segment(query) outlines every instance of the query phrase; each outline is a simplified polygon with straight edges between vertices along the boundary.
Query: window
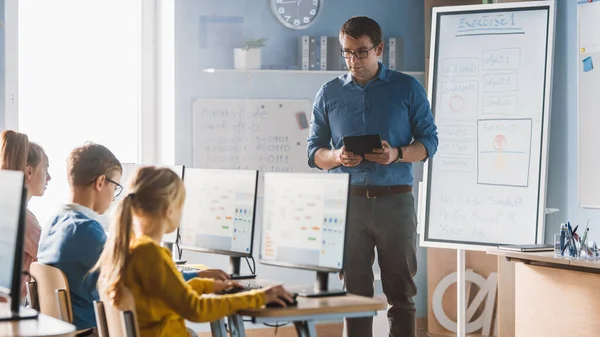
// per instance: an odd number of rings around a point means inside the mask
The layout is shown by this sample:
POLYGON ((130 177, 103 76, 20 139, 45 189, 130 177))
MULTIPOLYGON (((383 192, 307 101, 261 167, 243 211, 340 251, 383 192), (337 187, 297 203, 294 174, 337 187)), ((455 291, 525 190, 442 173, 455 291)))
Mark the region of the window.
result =
POLYGON ((66 177, 66 159, 73 148, 90 141, 106 145, 121 162, 140 162, 141 153, 142 41, 142 0, 18 0, 18 90, 19 104, 18 111, 19 131, 29 134, 30 140, 40 143, 49 156, 52 179, 44 197, 31 199, 30 208, 43 226, 62 204, 68 202, 69 189, 66 177))

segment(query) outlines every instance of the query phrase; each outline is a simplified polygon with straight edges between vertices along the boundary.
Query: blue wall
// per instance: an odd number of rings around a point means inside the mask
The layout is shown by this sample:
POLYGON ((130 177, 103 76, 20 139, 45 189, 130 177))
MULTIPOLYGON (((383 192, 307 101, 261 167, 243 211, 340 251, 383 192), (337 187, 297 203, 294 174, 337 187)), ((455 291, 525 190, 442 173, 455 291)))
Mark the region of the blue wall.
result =
MULTIPOLYGON (((5 126, 5 28, 0 26, 0 130, 3 130, 5 126)), ((0 0, 0 21, 4 22, 4 0, 0 0)))
MULTIPOLYGON (((549 243, 553 240, 553 234, 557 233, 562 222, 570 221, 578 224, 585 223, 588 216, 596 216, 596 224, 600 213, 596 211, 583 210, 578 205, 577 122, 577 53, 577 1, 559 0, 557 6, 553 82, 550 139, 547 206, 560 208, 560 212, 546 216, 545 240, 549 243)), ((600 239, 600 226, 591 225, 590 238, 597 240, 600 239)))
POLYGON ((590 238, 600 243, 600 211, 580 208, 578 201, 578 152, 577 79, 578 65, 577 6, 576 1, 558 0, 557 39, 555 57, 555 70, 553 98, 551 149, 550 154, 550 166, 552 174, 549 181, 551 201, 557 202, 561 208, 559 215, 547 217, 548 225, 546 229, 546 241, 551 242, 553 234, 557 233, 561 222, 569 221, 583 226, 590 217, 590 238))
POLYGON ((286 28, 277 20, 270 7, 270 0, 177 0, 176 14, 178 25, 177 35, 183 30, 187 36, 194 36, 194 39, 186 41, 185 50, 195 55, 195 61, 205 68, 233 68, 233 47, 240 47, 245 40, 265 37, 269 39, 263 51, 263 65, 272 66, 288 66, 296 63, 298 51, 297 37, 304 35, 318 35, 337 36, 342 23, 353 15, 366 15, 378 21, 386 36, 401 36, 406 46, 411 46, 410 50, 404 50, 405 70, 423 71, 424 67, 424 31, 423 26, 424 6, 422 0, 378 0, 375 7, 373 0, 325 0, 313 25, 305 30, 297 31, 286 28), (229 24, 214 24, 214 21, 229 21, 229 24))

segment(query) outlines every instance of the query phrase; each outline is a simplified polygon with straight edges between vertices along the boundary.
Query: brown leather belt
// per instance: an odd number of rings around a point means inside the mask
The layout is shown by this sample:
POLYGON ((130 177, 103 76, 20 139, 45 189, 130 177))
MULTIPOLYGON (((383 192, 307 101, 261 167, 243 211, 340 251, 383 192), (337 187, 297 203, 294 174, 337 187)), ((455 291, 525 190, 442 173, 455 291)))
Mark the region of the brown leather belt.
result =
POLYGON ((350 196, 357 197, 376 198, 380 198, 388 196, 395 195, 403 193, 408 193, 412 192, 412 187, 407 185, 395 185, 391 186, 354 186, 350 188, 350 196))

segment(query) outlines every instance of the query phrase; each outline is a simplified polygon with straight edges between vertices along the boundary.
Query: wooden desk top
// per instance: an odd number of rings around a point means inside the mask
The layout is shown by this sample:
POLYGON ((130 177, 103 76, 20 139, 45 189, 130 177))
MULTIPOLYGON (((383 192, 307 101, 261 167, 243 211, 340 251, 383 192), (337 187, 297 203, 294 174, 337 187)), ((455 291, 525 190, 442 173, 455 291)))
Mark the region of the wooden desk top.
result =
POLYGON ((379 299, 370 298, 351 294, 343 296, 313 298, 297 297, 298 305, 296 306, 284 308, 270 308, 251 310, 244 310, 239 312, 240 315, 255 317, 279 317, 302 316, 325 314, 359 312, 384 310, 388 307, 385 302, 379 299))
POLYGON ((514 260, 519 260, 523 262, 544 265, 551 267, 570 269, 579 269, 590 272, 600 273, 600 260, 582 260, 560 257, 554 257, 554 252, 534 252, 530 253, 524 252, 509 251, 496 249, 486 251, 488 254, 502 256, 514 260))
MULTIPOLYGON (((15 321, 4 321, 0 322, 0 337, 18 337, 22 336, 33 337, 41 336, 64 337, 68 337, 75 336, 75 326, 54 318, 41 314, 40 313, 37 319, 30 319, 15 321)), ((8 305, 5 303, 0 303, 0 310, 4 309, 8 305)))

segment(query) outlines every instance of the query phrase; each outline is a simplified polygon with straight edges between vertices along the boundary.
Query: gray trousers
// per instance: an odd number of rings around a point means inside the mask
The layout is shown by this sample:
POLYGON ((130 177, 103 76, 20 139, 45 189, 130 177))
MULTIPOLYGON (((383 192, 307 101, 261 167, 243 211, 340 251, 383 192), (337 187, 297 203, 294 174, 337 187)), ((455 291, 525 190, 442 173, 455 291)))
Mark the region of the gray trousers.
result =
MULTIPOLYGON (((390 337, 416 337, 416 311, 413 299, 417 292, 413 278, 417 271, 416 248, 416 214, 414 206, 414 197, 410 192, 381 198, 371 199, 364 197, 351 197, 349 204, 344 269, 344 281, 346 289, 349 293, 370 297, 374 297, 374 277, 372 269, 376 247, 380 269, 383 290, 390 306, 387 314, 390 328, 390 337)), ((372 318, 346 319, 348 337, 372 337, 372 318)))

